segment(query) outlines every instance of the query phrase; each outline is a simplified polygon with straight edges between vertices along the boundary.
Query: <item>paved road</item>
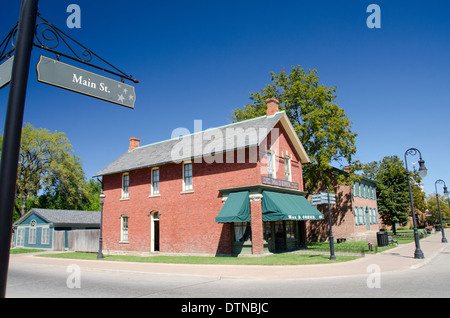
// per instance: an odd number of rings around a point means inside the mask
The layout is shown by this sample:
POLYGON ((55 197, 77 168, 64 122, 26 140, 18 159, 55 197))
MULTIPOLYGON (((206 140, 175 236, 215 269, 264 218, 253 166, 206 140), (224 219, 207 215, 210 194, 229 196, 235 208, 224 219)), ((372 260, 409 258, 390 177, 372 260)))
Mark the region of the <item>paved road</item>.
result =
POLYGON ((207 265, 145 264, 118 262, 69 260, 45 258, 28 255, 11 255, 7 294, 9 298, 21 297, 60 298, 190 298, 260 298, 297 298, 334 297, 415 297, 423 298, 450 297, 450 244, 440 243, 440 233, 420 241, 426 260, 417 260, 412 257, 414 250, 414 243, 406 245, 381 253, 350 262, 327 265, 280 266, 229 266, 207 265))

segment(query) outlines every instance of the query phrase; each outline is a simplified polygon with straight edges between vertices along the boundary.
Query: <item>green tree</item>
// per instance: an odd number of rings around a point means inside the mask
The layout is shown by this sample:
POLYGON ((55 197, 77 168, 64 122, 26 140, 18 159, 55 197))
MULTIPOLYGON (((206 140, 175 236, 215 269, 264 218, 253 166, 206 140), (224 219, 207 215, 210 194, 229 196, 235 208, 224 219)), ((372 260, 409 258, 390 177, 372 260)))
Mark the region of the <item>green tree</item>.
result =
POLYGON ((315 69, 306 71, 300 66, 293 66, 290 74, 283 71, 279 74, 271 73, 273 82, 256 93, 250 92, 251 103, 235 110, 233 116, 234 121, 240 121, 265 115, 267 110, 266 99, 274 97, 280 101, 280 110, 284 110, 292 123, 299 138, 311 160, 310 164, 304 166, 303 171, 306 191, 311 192, 317 189, 320 181, 328 185, 332 184, 329 177, 332 168, 330 163, 343 161, 353 167, 347 180, 340 180, 341 183, 355 177, 354 171, 359 169, 358 162, 353 162, 353 157, 356 153, 355 138, 357 134, 351 131, 352 123, 345 114, 343 109, 339 107, 336 101, 336 87, 327 87, 319 83, 319 78, 315 69))
POLYGON ((81 209, 87 197, 86 181, 82 167, 80 158, 74 155, 72 146, 64 133, 55 131, 54 134, 43 128, 37 129, 30 124, 26 124, 22 131, 22 137, 20 151, 16 189, 16 200, 15 211, 22 217, 27 211, 27 201, 33 200, 34 206, 48 207, 52 207, 49 202, 53 202, 56 207, 70 209, 81 209), (43 195, 47 199, 40 202, 48 202, 47 206, 39 205, 39 197, 43 195))
POLYGON ((100 211, 100 203, 99 196, 101 192, 101 184, 99 181, 92 179, 87 183, 83 181, 77 180, 78 184, 74 184, 75 180, 71 180, 68 185, 61 185, 61 183, 56 177, 51 187, 46 189, 44 194, 40 195, 37 199, 37 206, 45 208, 56 209, 70 209, 92 211, 100 211), (80 183, 83 187, 83 192, 80 191, 80 183), (72 198, 71 195, 74 195, 76 199, 72 198))
MULTIPOLYGON (((428 213, 432 215, 430 218, 431 223, 434 224, 439 224, 440 226, 440 220, 439 211, 436 198, 436 194, 434 193, 432 194, 428 194, 427 199, 427 201, 428 213)), ((439 195, 439 206, 441 211, 442 217, 443 222, 444 222, 450 218, 450 211, 448 201, 443 195, 439 195)))
MULTIPOLYGON (((402 160, 396 156, 386 156, 379 162, 375 161, 364 165, 363 170, 365 175, 377 182, 377 200, 378 210, 384 224, 391 226, 395 232, 395 223, 404 223, 409 220, 410 212, 410 201, 409 190, 407 180, 406 169, 402 160)), ((423 192, 418 185, 421 180, 417 172, 410 172, 411 180, 410 179, 413 196, 415 210, 424 212, 426 208, 425 198, 423 192)))

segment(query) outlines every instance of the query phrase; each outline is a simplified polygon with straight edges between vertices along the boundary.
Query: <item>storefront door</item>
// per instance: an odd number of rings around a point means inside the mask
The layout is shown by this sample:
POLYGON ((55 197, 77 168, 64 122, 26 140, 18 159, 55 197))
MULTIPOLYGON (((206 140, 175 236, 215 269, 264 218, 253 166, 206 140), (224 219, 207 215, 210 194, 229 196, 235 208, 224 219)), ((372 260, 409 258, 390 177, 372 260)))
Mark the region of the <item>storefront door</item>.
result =
POLYGON ((284 221, 275 221, 275 251, 277 252, 281 252, 286 250, 286 234, 285 230, 284 221))

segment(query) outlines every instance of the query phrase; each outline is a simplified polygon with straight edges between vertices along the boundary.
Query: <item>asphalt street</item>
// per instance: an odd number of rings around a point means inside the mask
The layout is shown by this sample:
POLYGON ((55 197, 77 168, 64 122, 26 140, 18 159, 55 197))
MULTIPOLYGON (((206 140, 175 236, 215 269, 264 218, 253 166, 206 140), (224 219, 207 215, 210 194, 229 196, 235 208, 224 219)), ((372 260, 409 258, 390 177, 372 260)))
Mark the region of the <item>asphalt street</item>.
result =
POLYGON ((104 261, 87 261, 47 258, 26 254, 11 255, 7 292, 7 298, 184 298, 188 299, 203 298, 225 298, 230 299, 251 298, 260 300, 266 298, 371 298, 375 297, 422 298, 450 297, 450 244, 441 243, 439 233, 420 241, 425 256, 423 260, 414 259, 414 243, 406 244, 382 253, 343 263, 316 265, 282 266, 238 266, 131 263, 104 261))

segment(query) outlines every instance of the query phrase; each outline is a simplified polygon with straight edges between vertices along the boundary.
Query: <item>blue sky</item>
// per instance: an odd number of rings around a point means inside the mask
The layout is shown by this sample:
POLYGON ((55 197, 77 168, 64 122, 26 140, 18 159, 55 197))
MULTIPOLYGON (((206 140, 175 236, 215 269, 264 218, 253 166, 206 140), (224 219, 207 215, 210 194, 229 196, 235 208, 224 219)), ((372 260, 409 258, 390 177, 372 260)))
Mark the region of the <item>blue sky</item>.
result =
MULTIPOLYGON (((317 70, 322 84, 337 87, 337 100, 353 123, 353 131, 358 133, 356 158, 364 162, 379 160, 388 155, 396 155, 403 159, 406 149, 414 147, 421 151, 429 172, 424 182, 426 193, 433 193, 435 180, 443 179, 450 188, 450 153, 448 140, 450 69, 449 57, 450 47, 449 1, 418 0, 400 1, 363 0, 273 1, 260 0, 222 1, 112 1, 39 0, 39 10, 42 16, 102 57, 140 81, 135 87, 137 98, 134 110, 37 82, 36 65, 41 54, 54 59, 54 54, 38 49, 33 49, 24 120, 35 126, 65 132, 72 144, 76 155, 81 157, 86 176, 90 177, 128 150, 129 137, 139 137, 142 145, 169 139, 174 129, 184 127, 194 132, 194 120, 202 119, 204 129, 229 124, 234 109, 249 103, 249 91, 258 91, 270 82, 270 70, 278 73, 284 68, 288 71, 293 64, 317 70), (373 2, 381 7, 381 29, 371 29, 366 26, 367 6, 373 2), (81 11, 81 29, 69 29, 66 24, 68 4, 79 4, 81 11)), ((4 1, 0 7, 0 39, 4 37, 18 19, 20 1, 4 1)), ((4 88, 0 92, 0 128, 3 132, 8 90, 4 88)), ((65 59, 60 60, 84 69, 81 64, 65 59)), ((417 161, 418 157, 408 157, 408 166, 417 161)))

